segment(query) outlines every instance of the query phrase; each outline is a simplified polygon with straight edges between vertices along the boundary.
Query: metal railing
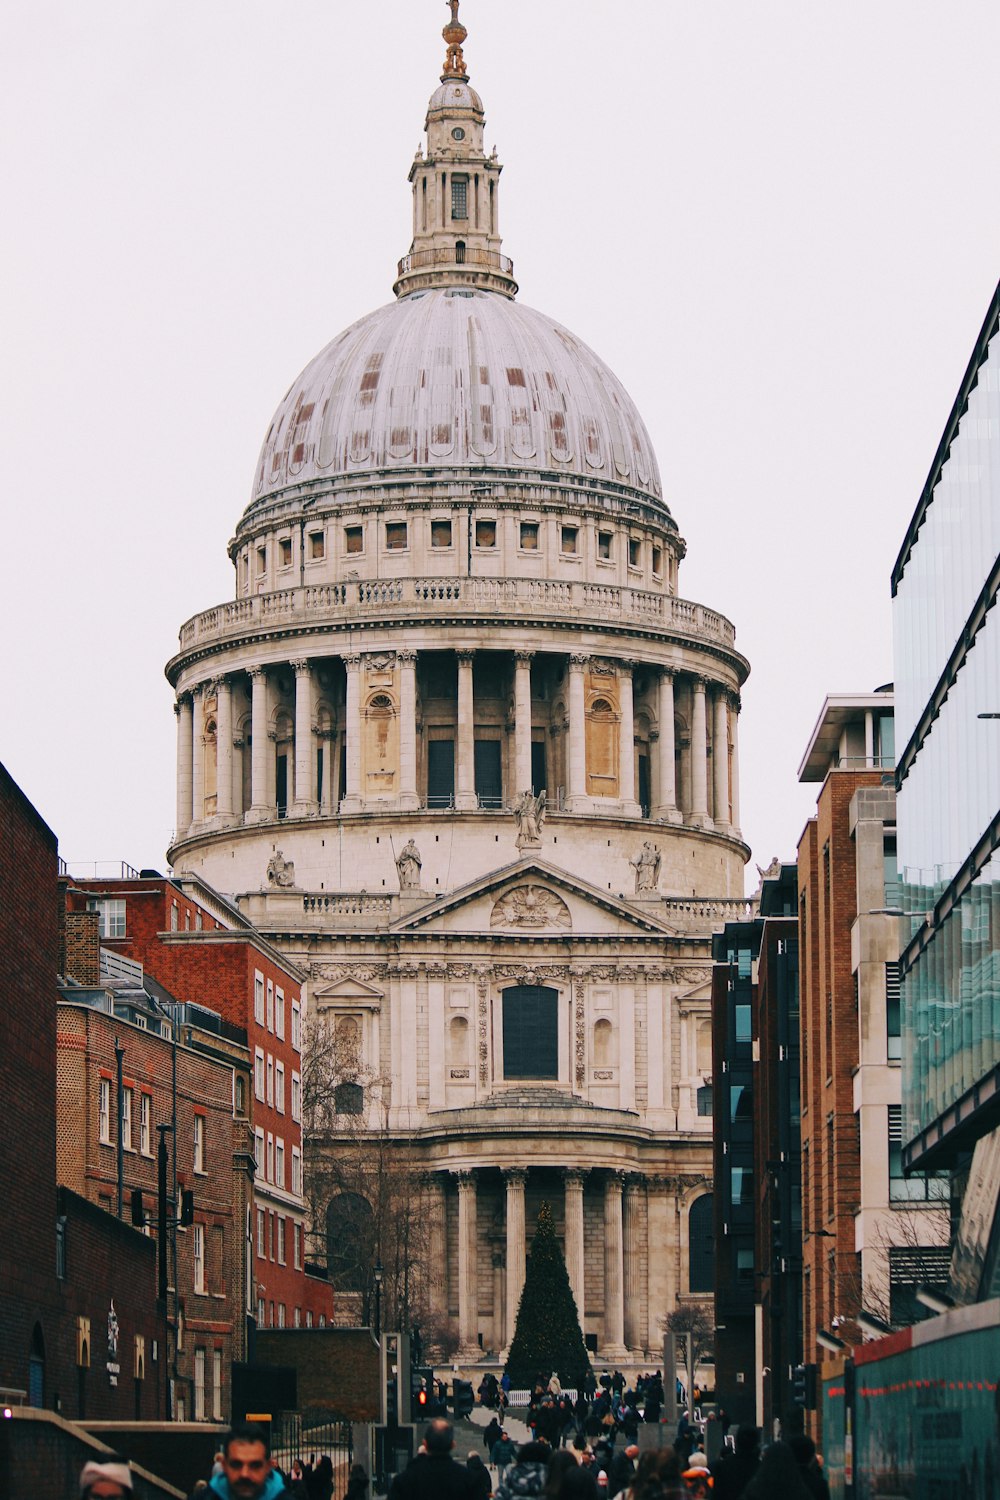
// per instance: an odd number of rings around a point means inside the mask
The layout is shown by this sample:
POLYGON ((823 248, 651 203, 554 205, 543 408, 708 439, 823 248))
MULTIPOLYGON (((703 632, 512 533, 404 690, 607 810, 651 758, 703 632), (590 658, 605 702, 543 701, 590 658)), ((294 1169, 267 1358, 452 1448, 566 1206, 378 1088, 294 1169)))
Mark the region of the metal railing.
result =
POLYGON ((658 625, 685 635, 734 646, 735 628, 724 616, 693 602, 654 592, 594 583, 536 579, 467 578, 402 578, 378 580, 357 580, 283 590, 227 602, 192 617, 180 628, 180 651, 224 641, 252 629, 279 629, 290 623, 307 623, 312 626, 370 617, 384 618, 418 609, 422 621, 459 612, 463 615, 505 616, 512 620, 533 614, 573 618, 593 624, 631 622, 658 625))
POLYGON ((399 259, 396 276, 400 277, 412 271, 428 267, 461 265, 494 269, 509 275, 513 273, 513 263, 510 258, 497 252, 473 248, 466 245, 459 255, 457 247, 441 247, 412 252, 399 259))

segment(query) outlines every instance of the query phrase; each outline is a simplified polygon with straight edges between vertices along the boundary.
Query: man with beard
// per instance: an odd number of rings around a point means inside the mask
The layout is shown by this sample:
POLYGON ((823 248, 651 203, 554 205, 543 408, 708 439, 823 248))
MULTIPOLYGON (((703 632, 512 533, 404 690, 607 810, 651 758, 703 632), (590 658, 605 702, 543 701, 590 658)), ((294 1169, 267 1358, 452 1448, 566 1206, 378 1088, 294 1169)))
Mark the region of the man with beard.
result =
POLYGON ((246 1424, 237 1424, 227 1433, 222 1445, 223 1471, 212 1478, 209 1489, 224 1500, 273 1500, 287 1493, 282 1477, 274 1470, 271 1462, 268 1439, 261 1428, 246 1424))

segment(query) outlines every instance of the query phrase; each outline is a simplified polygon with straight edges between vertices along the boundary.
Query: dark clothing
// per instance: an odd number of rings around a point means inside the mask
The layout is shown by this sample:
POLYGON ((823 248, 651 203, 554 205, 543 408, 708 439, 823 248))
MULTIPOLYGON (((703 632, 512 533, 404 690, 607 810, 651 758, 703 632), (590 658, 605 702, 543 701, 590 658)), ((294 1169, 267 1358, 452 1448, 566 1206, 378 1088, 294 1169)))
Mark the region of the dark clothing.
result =
POLYGON ((477 1500, 489 1500, 492 1492, 492 1477, 488 1469, 479 1457, 469 1457, 467 1464, 468 1472, 472 1475, 474 1483, 473 1493, 477 1500))
POLYGON ((483 1442, 488 1454, 491 1453, 494 1445, 500 1438, 502 1429, 500 1424, 496 1417, 493 1417, 485 1430, 483 1437, 483 1442))
POLYGON ((498 1486, 496 1493, 498 1500, 511 1500, 511 1497, 536 1497, 541 1495, 545 1486, 547 1475, 547 1463, 528 1460, 516 1463, 508 1470, 503 1483, 498 1486))
POLYGON ((447 1455, 429 1454, 418 1454, 409 1464, 404 1472, 395 1476, 389 1491, 389 1500, 477 1500, 478 1492, 471 1472, 447 1455))
POLYGON ((613 1457, 608 1474, 607 1496, 614 1496, 627 1487, 632 1483, 635 1475, 635 1466, 632 1460, 626 1456, 624 1452, 619 1452, 613 1457))
POLYGON ((713 1485, 713 1500, 738 1500, 744 1490, 756 1473, 760 1463, 760 1451, 755 1448, 749 1451, 730 1452, 719 1458, 712 1467, 713 1485))

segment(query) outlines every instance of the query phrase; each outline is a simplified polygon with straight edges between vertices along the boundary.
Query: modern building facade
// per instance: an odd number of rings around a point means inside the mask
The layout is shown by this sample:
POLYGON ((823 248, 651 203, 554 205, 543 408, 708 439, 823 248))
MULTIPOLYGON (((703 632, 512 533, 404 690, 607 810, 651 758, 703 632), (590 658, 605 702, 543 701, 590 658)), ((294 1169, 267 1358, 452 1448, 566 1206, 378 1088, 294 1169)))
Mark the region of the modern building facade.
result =
POLYGON ((716 1396, 735 1422, 749 1421, 771 1430, 774 1419, 782 1419, 791 1403, 790 1371, 802 1361, 801 1296, 801 1203, 797 882, 795 866, 775 864, 762 879, 756 912, 745 921, 727 923, 713 941, 713 1083, 715 1130, 715 1224, 716 1396))
POLYGON ((907 1168, 946 1170, 952 1175, 956 1207, 965 1200, 953 1271, 954 1293, 963 1303, 996 1293, 1000 1102, 1000 614, 994 609, 1000 577, 1000 288, 994 296, 893 571, 900 902, 904 932, 901 959, 904 1024, 904 1162, 907 1168))
MULTIPOLYGON (((683 545, 641 416, 613 372, 571 332, 523 304, 499 235, 499 160, 483 148, 484 105, 469 83, 457 17, 445 28, 446 66, 426 112, 427 143, 412 163, 413 241, 396 272, 395 299, 335 338, 293 383, 265 438, 249 503, 230 544, 236 596, 185 623, 167 673, 177 695, 177 827, 169 858, 178 872, 222 889, 303 975, 311 1023, 329 1038, 341 1108, 314 1147, 329 1160, 360 1150, 359 1133, 420 1176, 429 1274, 407 1304, 443 1348, 500 1352, 511 1338, 532 1221, 543 1198, 552 1204, 586 1336, 611 1359, 659 1351, 664 1317, 685 1298, 710 1294, 691 1258, 711 1186, 711 1118, 698 1109, 710 1065, 710 933, 713 924, 744 911, 737 726, 746 665, 727 619, 677 593, 683 545)), ((342 1260, 344 1228, 364 1217, 363 1193, 334 1193, 313 1224, 316 1249, 342 1260)), ((341 1283, 367 1305, 372 1284, 360 1271, 341 1283)))
POLYGON ((858 1315, 864 1310, 886 1324, 907 1324, 923 1314, 914 1299, 918 1284, 942 1280, 947 1258, 947 1183, 934 1177, 905 1178, 902 1165, 898 917, 892 689, 882 688, 873 693, 831 696, 826 700, 800 765, 799 780, 820 785, 816 815, 806 825, 798 849, 801 1004, 803 1295, 804 1351, 807 1363, 816 1360, 818 1332, 861 1339, 858 1315))

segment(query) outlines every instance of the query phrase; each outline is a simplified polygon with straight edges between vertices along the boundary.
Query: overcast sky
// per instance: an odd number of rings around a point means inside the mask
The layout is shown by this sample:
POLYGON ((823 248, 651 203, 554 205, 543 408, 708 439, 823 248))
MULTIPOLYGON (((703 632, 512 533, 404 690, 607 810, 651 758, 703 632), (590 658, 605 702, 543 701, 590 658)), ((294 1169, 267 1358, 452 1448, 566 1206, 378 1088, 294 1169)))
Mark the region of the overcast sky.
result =
MULTIPOLYGON (((996 58, 1000 55, 1000 5, 959 0, 627 0, 463 0, 467 62, 502 161, 501 228, 526 303, 545 310, 585 339, 620 376, 650 427, 668 502, 688 544, 679 593, 726 613, 752 666, 741 721, 743 825, 757 860, 792 856, 817 790, 797 785, 796 769, 826 693, 871 689, 892 677, 889 574, 1000 272, 996 58)), ((299 370, 337 331, 390 298, 395 263, 410 243, 409 166, 444 56, 442 0, 7 0, 0 82, 4 208, 0 409, 7 570, 2 594, 2 760, 56 832, 64 857, 162 867, 174 817, 175 717, 163 670, 184 620, 234 593, 226 546, 248 497, 258 450, 274 409, 299 370)))

